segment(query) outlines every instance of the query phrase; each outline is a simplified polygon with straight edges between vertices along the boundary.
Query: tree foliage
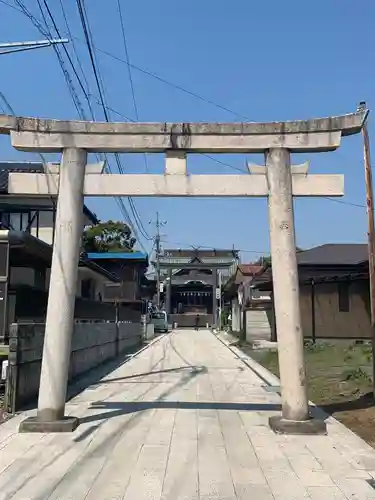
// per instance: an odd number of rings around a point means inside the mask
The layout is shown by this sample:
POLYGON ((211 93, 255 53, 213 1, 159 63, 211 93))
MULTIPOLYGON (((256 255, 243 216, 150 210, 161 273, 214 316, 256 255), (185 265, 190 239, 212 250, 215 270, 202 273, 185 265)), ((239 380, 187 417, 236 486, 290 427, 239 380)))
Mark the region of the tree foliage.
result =
POLYGON ((97 225, 89 226, 84 230, 82 242, 83 250, 85 252, 132 252, 135 244, 137 240, 132 235, 130 227, 126 223, 119 221, 114 221, 110 220, 105 222, 101 222, 97 225))

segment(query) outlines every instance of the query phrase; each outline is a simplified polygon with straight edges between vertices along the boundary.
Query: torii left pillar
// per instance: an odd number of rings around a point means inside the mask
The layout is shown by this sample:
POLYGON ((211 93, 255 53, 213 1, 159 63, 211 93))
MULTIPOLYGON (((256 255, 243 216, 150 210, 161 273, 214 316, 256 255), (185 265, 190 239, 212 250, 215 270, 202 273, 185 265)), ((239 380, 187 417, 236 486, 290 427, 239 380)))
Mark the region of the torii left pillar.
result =
POLYGON ((20 432, 71 432, 78 426, 79 422, 78 418, 64 415, 71 348, 71 341, 74 324, 74 318, 75 296, 81 236, 83 225, 83 188, 87 155, 86 150, 75 148, 63 149, 59 178, 59 194, 58 198, 50 285, 42 363, 37 416, 26 419, 20 425, 20 432))

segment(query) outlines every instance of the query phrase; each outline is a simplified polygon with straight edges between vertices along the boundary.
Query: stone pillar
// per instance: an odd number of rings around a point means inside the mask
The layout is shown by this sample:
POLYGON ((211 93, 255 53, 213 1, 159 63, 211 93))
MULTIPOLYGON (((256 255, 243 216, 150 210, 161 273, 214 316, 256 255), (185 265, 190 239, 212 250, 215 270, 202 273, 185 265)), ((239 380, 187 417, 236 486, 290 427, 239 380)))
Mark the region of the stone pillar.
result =
POLYGON ((215 268, 213 269, 212 270, 213 282, 212 287, 213 291, 212 304, 212 310, 213 318, 212 327, 215 327, 217 323, 217 307, 216 290, 218 282, 217 275, 217 269, 215 268))
POLYGON ((232 312, 231 310, 232 318, 232 331, 235 332, 239 332, 240 330, 240 308, 239 304, 238 299, 236 296, 232 301, 232 312))
POLYGON ((272 268, 275 311, 278 336, 278 349, 282 404, 282 417, 270 417, 270 425, 276 432, 301 433, 320 433, 325 431, 324 423, 310 419, 308 405, 303 346, 303 337, 299 298, 299 286, 295 239, 290 153, 287 149, 276 148, 266 151, 266 164, 269 189, 269 216, 272 268))
POLYGON ((168 276, 166 294, 166 310, 167 314, 171 314, 172 313, 171 306, 171 302, 172 282, 172 269, 169 269, 168 272, 168 276))
POLYGON ((64 416, 69 367, 71 350, 71 340, 74 324, 74 317, 75 297, 81 236, 83 227, 83 187, 87 154, 83 149, 67 148, 63 152, 59 178, 59 193, 58 198, 54 242, 44 344, 39 392, 38 409, 37 417, 33 419, 28 419, 21 423, 20 432, 62 432, 73 431, 77 426, 79 422, 77 418, 64 416))

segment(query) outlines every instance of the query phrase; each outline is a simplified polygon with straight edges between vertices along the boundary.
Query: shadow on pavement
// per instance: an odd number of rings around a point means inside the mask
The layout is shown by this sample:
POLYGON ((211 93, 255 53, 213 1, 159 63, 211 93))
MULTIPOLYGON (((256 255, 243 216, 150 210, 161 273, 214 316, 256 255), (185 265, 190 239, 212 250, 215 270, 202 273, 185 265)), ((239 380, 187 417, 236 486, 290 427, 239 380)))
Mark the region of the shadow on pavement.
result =
POLYGON ((244 411, 281 411, 281 404, 253 403, 235 403, 213 402, 192 402, 170 401, 163 401, 157 400, 155 401, 117 402, 96 402, 91 404, 90 409, 95 409, 112 410, 104 413, 86 416, 80 419, 81 423, 93 422, 99 420, 107 419, 127 414, 154 409, 176 409, 199 410, 221 410, 244 411))
POLYGON ((206 373, 207 371, 206 367, 202 366, 194 366, 188 365, 190 366, 183 366, 174 368, 159 370, 151 371, 127 376, 101 380, 95 385, 101 384, 105 384, 113 382, 117 382, 131 379, 145 377, 160 374, 166 373, 166 374, 175 372, 180 373, 187 370, 194 373, 206 373))

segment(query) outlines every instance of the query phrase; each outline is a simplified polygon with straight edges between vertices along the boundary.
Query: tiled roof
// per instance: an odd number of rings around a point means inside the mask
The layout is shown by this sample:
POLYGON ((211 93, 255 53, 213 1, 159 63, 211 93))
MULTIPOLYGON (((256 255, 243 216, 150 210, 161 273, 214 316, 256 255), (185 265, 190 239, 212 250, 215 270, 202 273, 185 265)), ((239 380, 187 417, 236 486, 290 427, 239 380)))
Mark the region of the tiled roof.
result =
MULTIPOLYGON (((44 168, 42 162, 23 162, 9 161, 7 162, 0 162, 0 194, 8 194, 8 181, 10 172, 25 173, 44 173, 44 168)), ((98 224, 99 220, 95 214, 84 204, 83 211, 84 215, 90 220, 92 224, 98 224)))
MULTIPOLYGON (((364 275, 361 264, 368 262, 368 253, 367 244, 326 244, 308 250, 302 251, 297 253, 297 260, 299 271, 299 278, 301 282, 307 282, 313 279, 317 282, 333 281, 337 281, 341 279, 348 279, 348 276, 358 277, 364 275), (354 271, 358 265, 358 272, 354 271)), ((272 287, 272 269, 270 266, 266 271, 255 278, 253 282, 257 288, 261 288, 272 287)))
POLYGON ((43 164, 39 162, 0 162, 0 194, 8 194, 8 177, 10 172, 27 173, 43 173, 43 164))
POLYGON ((326 244, 302 251, 297 254, 297 260, 299 265, 355 265, 367 261, 368 257, 367 248, 367 244, 326 244))
POLYGON ((253 276, 259 273, 263 268, 264 267, 260 265, 250 264, 239 264, 238 267, 240 271, 243 275, 248 275, 253 276))
POLYGON ((263 266, 252 264, 239 264, 237 268, 237 271, 235 277, 234 283, 237 285, 250 281, 256 276, 264 270, 263 266))

